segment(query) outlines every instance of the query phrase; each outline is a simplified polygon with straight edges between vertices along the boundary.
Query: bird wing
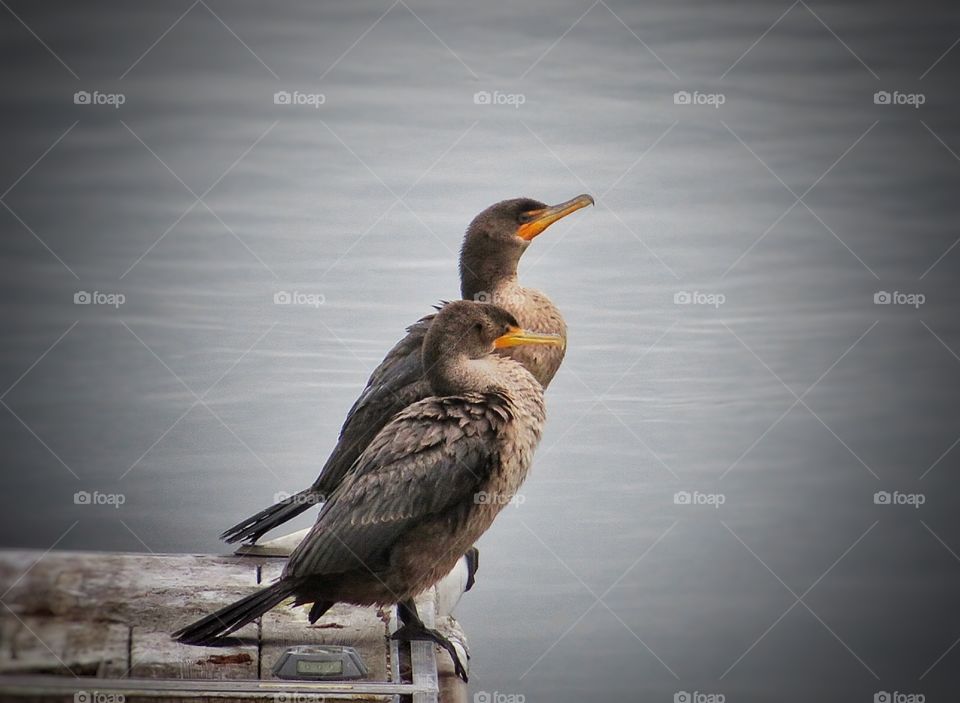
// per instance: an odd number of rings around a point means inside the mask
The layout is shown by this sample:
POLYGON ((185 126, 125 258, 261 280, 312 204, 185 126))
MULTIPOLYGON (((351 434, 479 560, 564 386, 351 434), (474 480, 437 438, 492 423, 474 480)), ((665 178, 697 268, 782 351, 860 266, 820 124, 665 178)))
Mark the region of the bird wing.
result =
POLYGON ((361 568, 374 569, 383 564, 392 543, 406 530, 426 517, 450 511, 458 504, 472 505, 472 496, 499 463, 499 453, 494 440, 511 416, 503 398, 497 394, 472 394, 464 396, 432 397, 416 403, 387 424, 367 448, 325 505, 314 527, 289 559, 286 576, 313 576, 361 568))
POLYGON ((363 391, 348 413, 340 432, 337 444, 331 453, 313 486, 314 490, 326 496, 334 491, 364 449, 389 420, 406 407, 430 395, 429 385, 424 377, 421 356, 422 343, 436 314, 432 314, 422 318, 407 328, 407 335, 392 348, 371 375, 363 391))

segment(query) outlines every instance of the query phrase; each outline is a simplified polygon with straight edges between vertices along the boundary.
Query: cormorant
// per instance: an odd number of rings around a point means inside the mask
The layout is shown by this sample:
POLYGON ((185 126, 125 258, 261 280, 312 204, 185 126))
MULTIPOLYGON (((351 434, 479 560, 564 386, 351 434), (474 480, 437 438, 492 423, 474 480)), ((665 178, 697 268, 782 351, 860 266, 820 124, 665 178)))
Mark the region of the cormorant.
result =
MULTIPOLYGON (((534 238, 556 221, 594 202, 591 196, 584 194, 554 206, 526 198, 508 200, 492 205, 475 217, 465 234, 460 257, 461 293, 463 299, 494 303, 513 314, 523 327, 566 337, 566 325, 558 309, 543 292, 519 285, 517 263, 534 238)), ((435 315, 428 315, 407 328, 407 335, 394 346, 371 375, 364 390, 347 415, 335 447, 313 485, 250 517, 225 531, 220 537, 230 544, 245 540, 256 542, 262 535, 325 500, 332 493, 363 450, 388 421, 403 409, 431 394, 421 361, 421 347, 435 315)), ((565 347, 522 346, 501 351, 524 365, 545 389, 563 361, 565 347)))
POLYGON ((311 532, 295 550, 278 581, 173 634, 182 643, 209 645, 245 625, 292 596, 296 605, 313 603, 309 616, 311 624, 337 602, 380 606, 396 604, 403 625, 393 636, 394 640, 432 640, 449 651, 458 674, 466 681, 467 673, 450 641, 421 623, 413 598, 442 579, 488 527, 524 481, 541 434, 545 416, 542 386, 521 363, 493 352, 528 345, 559 346, 564 343, 560 336, 526 332, 511 313, 491 304, 459 301, 446 304, 435 316, 424 339, 422 354, 431 394, 403 410, 376 435, 325 503, 311 532))

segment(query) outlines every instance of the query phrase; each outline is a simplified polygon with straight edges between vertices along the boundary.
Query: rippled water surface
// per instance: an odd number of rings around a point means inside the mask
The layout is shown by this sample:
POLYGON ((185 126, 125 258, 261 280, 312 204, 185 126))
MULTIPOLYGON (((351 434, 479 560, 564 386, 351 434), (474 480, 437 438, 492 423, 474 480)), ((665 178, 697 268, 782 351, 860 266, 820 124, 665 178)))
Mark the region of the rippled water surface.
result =
POLYGON ((508 507, 483 540, 480 578, 457 612, 472 642, 472 691, 526 696, 526 701, 669 700, 680 691, 725 693, 728 700, 867 700, 883 689, 956 696, 957 640, 960 635, 956 476, 960 366, 956 282, 960 131, 954 85, 960 50, 942 56, 960 34, 956 10, 801 3, 676 4, 548 3, 450 5, 409 1, 333 5, 228 3, 66 6, 53 13, 29 2, 10 4, 65 66, 10 14, 3 18, 2 200, 3 254, 0 436, 6 464, 1 519, 6 546, 215 553, 221 529, 313 479, 366 377, 407 325, 458 291, 456 256, 464 228, 474 214, 499 199, 524 195, 553 203, 589 191, 599 204, 553 226, 532 245, 520 266, 523 283, 545 289, 563 310, 571 330, 567 360, 548 392, 549 424, 520 505, 508 507), (122 508, 73 505, 77 490, 124 494, 122 508), (77 90, 124 94, 123 106, 72 104, 77 90), (925 95, 922 107, 874 104, 876 90, 925 95), (121 307, 72 304, 76 291, 123 294, 121 307), (924 294, 922 306, 873 304, 878 291, 924 294), (923 506, 875 505, 876 491, 923 495, 923 506), (274 104, 277 90, 325 96, 321 106, 274 104), (722 96, 723 105, 677 105, 675 91, 722 96), (319 305, 274 305, 280 290, 314 296, 319 305), (503 101, 522 104, 476 104, 478 91, 503 101))

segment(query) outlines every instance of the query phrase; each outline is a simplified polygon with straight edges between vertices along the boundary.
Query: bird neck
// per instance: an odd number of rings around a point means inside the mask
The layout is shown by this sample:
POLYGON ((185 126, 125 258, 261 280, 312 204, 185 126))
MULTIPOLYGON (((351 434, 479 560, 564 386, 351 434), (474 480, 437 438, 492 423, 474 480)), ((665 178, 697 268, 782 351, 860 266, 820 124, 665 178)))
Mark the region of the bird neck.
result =
POLYGON ((464 354, 440 355, 434 358, 431 354, 425 352, 424 359, 429 383, 434 394, 438 396, 461 395, 467 393, 486 393, 499 390, 503 387, 503 381, 499 377, 497 364, 492 360, 497 357, 487 356, 477 359, 471 358, 464 354))
POLYGON ((521 241, 505 243, 490 241, 478 236, 472 236, 465 239, 460 258, 461 290, 462 298, 468 300, 481 300, 486 296, 492 296, 505 287, 517 283, 517 268, 520 257, 525 249, 525 245, 521 241))
POLYGON ((511 268, 494 267, 488 262, 482 262, 478 265, 463 266, 461 274, 461 297, 466 300, 476 300, 482 302, 494 302, 497 294, 506 288, 517 284, 517 274, 515 262, 511 268))

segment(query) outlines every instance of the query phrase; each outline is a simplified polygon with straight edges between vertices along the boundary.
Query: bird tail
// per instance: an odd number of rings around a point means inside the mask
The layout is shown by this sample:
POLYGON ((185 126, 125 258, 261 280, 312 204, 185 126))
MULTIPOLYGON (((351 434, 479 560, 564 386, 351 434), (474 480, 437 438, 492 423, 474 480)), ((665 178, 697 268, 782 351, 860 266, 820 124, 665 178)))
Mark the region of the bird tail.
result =
POLYGON ((273 608, 295 593, 297 583, 287 580, 282 580, 266 588, 260 590, 217 611, 174 633, 172 637, 184 644, 197 645, 209 645, 241 628, 273 608))
POLYGON ((322 502, 319 496, 312 488, 308 488, 286 498, 226 530, 219 538, 230 544, 246 540, 254 544, 262 535, 299 515, 314 505, 322 502))

